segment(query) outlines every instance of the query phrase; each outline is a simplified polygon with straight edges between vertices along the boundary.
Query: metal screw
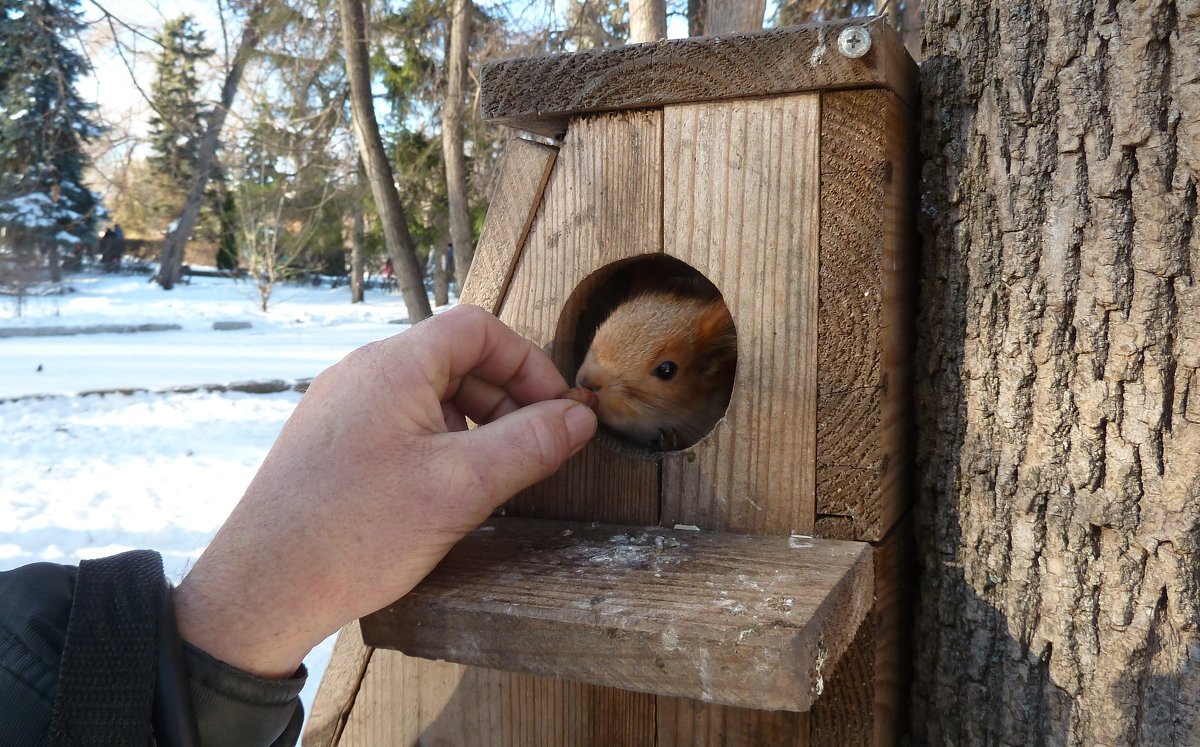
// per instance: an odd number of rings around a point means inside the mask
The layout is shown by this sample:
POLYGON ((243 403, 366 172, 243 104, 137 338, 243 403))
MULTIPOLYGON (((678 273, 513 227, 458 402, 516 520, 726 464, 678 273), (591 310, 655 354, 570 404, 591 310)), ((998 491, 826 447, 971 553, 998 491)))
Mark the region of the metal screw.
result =
POLYGON ((838 38, 838 45, 842 54, 849 58, 859 58, 867 54, 871 47, 871 37, 869 31, 863 26, 850 26, 842 30, 838 38))

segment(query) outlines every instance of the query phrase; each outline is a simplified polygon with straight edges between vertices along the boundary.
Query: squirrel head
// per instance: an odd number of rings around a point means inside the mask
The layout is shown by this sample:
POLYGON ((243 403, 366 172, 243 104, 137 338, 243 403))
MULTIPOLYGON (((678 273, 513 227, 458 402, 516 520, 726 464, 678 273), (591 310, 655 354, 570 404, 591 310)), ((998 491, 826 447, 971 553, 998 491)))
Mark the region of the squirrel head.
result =
POLYGON ((639 294, 619 305, 598 328, 575 382, 595 392, 599 403, 598 416, 601 422, 624 438, 654 450, 680 449, 691 445, 705 435, 723 415, 729 400, 736 361, 736 334, 730 313, 719 297, 698 297, 672 292, 655 291, 639 294))

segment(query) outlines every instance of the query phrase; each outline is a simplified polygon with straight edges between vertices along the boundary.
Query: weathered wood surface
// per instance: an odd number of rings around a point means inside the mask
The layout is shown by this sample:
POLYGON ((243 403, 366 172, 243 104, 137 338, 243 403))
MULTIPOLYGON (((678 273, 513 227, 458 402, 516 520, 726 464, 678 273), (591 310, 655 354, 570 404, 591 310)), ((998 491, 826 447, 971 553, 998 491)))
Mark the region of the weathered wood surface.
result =
POLYGON ((500 173, 489 206, 487 216, 467 279, 460 295, 460 302, 475 304, 497 314, 538 207, 555 161, 557 149, 527 140, 513 137, 508 143, 500 173))
POLYGON ((349 747, 407 747, 420 745, 446 747, 561 747, 565 745, 592 745, 607 747, 643 747, 654 744, 654 698, 648 695, 569 681, 413 658, 388 650, 377 648, 363 683, 362 692, 340 743, 349 747))
POLYGON ((912 114, 886 90, 822 93, 820 305, 818 319, 816 490, 817 535, 863 540, 880 540, 911 501, 908 484, 911 450, 910 363, 913 309, 912 266, 912 212, 915 208, 912 114))
POLYGON ((578 114, 835 89, 881 87, 892 90, 905 101, 916 106, 916 68, 898 35, 882 20, 857 19, 723 36, 683 39, 489 63, 481 69, 481 113, 486 120, 553 137, 563 134, 570 117, 578 114), (873 46, 865 56, 854 60, 843 55, 836 46, 839 33, 848 25, 862 25, 870 31, 873 46))
POLYGON ((913 615, 917 594, 917 578, 912 516, 910 512, 895 524, 884 539, 873 544, 875 561, 874 670, 873 737, 871 743, 877 747, 886 747, 898 744, 909 726, 911 708, 909 703, 912 663, 912 639, 913 615))
POLYGON ((684 452, 669 454, 662 459, 662 525, 693 524, 705 529, 775 535, 812 532, 816 427, 817 250, 819 238, 819 96, 804 94, 787 97, 671 107, 664 109, 664 252, 695 267, 717 286, 735 319, 739 359, 729 411, 708 436, 684 452))
POLYGON ((338 634, 329 663, 322 678, 308 718, 302 741, 304 747, 331 747, 338 744, 354 705, 374 650, 362 644, 359 622, 355 621, 344 626, 338 634))
POLYGON ((661 747, 808 747, 811 743, 809 737, 809 714, 784 711, 766 711, 714 705, 682 698, 661 697, 657 699, 656 741, 644 743, 661 747))
POLYGON ((363 639, 370 645, 396 649, 410 655, 568 679, 714 703, 771 710, 805 711, 823 690, 833 664, 850 643, 873 603, 873 558, 868 544, 795 537, 769 537, 498 517, 464 539, 418 587, 396 603, 362 620, 363 639))
POLYGON ((821 696, 815 703, 810 715, 811 725, 810 741, 814 745, 835 745, 839 747, 867 747, 872 744, 875 727, 875 673, 877 617, 873 610, 859 630, 855 638, 826 678, 821 696))
POLYGON ((859 632, 859 637, 838 661, 836 672, 829 678, 827 690, 812 708, 813 744, 862 745, 885 747, 898 744, 909 723, 909 686, 911 679, 911 638, 913 605, 916 585, 911 516, 907 515, 895 524, 884 539, 872 544, 875 570, 875 606, 859 632))
MULTIPOLYGON (((563 142, 543 200, 498 316, 515 330, 551 352, 551 356, 568 378, 574 379, 573 328, 559 328, 574 290, 593 272, 611 263, 661 251, 662 219, 661 112, 632 112, 577 120, 563 142)), ((543 518, 598 520, 634 524, 658 523, 658 465, 646 459, 620 454, 593 442, 549 479, 516 496, 504 509, 513 515, 543 518)))

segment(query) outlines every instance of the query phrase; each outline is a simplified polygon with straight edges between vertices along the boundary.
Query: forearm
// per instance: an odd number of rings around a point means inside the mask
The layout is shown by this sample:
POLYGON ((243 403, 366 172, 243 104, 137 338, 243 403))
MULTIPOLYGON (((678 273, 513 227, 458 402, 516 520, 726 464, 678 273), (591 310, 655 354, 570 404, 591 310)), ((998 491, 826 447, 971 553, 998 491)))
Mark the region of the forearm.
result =
MULTIPOLYGON (((0 718, 0 746, 44 743, 54 720, 72 722, 71 699, 63 697, 61 675, 90 677, 104 693, 106 677, 145 694, 139 720, 148 734, 152 718, 150 702, 157 682, 169 674, 132 663, 147 652, 156 659, 155 650, 172 642, 151 631, 141 641, 124 636, 120 645, 113 646, 107 668, 69 671, 76 665, 64 660, 64 650, 73 645, 70 633, 72 617, 77 617, 88 634, 102 641, 115 640, 114 629, 128 630, 129 624, 158 616, 159 608, 135 607, 115 618, 97 614, 86 606, 88 574, 70 566, 40 563, 0 573, 0 702, 5 703, 4 718, 0 718), (143 679, 130 681, 129 670, 143 671, 143 679)), ((182 661, 193 714, 202 745, 252 745, 295 744, 302 714, 297 698, 306 678, 305 669, 293 670, 286 679, 261 678, 217 660, 197 648, 185 645, 182 661)), ((135 579, 134 588, 166 584, 160 572, 135 579)), ((160 630, 154 619, 141 627, 147 631, 160 630)))

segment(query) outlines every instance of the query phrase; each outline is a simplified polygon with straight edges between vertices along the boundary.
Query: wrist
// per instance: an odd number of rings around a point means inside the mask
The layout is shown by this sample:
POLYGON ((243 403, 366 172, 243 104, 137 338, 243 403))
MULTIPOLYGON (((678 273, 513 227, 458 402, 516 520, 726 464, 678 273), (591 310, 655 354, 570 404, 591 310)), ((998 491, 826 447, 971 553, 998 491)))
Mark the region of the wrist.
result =
POLYGON ((228 587, 210 582, 194 570, 175 590, 175 614, 180 636, 183 640, 222 662, 259 677, 282 679, 293 677, 313 644, 295 626, 295 621, 290 612, 282 609, 267 611, 259 609, 257 604, 235 594, 225 593, 228 587))

